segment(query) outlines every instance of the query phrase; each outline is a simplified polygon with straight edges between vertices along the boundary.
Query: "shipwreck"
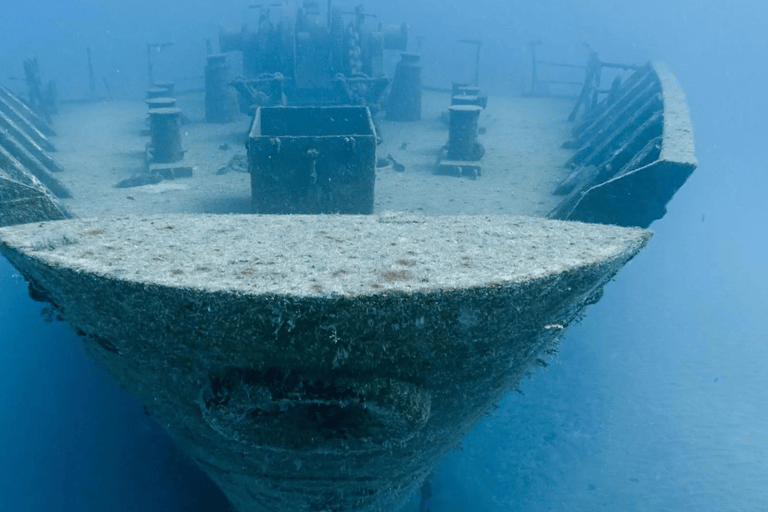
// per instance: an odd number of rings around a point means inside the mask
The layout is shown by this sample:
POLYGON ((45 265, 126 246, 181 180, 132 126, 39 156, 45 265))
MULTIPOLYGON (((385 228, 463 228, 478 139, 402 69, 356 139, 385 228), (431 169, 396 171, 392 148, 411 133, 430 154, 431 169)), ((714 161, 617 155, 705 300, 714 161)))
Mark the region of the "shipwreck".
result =
POLYGON ((591 57, 578 103, 586 112, 567 123, 572 101, 536 93, 510 98, 484 96, 475 83, 443 89, 422 87, 418 53, 404 53, 391 82, 373 73, 384 51, 405 51, 406 27, 398 25, 364 29, 365 14, 329 10, 325 24, 314 1, 298 9, 286 3, 277 25, 265 11, 258 31, 222 32, 222 51, 244 51, 247 72, 238 81, 228 77, 226 54, 209 53, 205 91, 175 95, 172 84, 158 84, 145 100, 62 104, 55 135, 46 119, 7 89, 0 89, 0 226, 0 251, 28 281, 30 297, 48 303, 81 336, 89 351, 133 394, 225 493, 237 511, 396 511, 462 437, 555 348, 566 329, 600 298, 605 284, 650 241, 649 224, 665 215, 666 205, 696 167, 692 129, 682 89, 663 62, 634 67, 629 78, 601 91, 596 66, 611 67, 591 57), (507 140, 522 111, 527 127, 536 140, 507 140), (94 153, 95 132, 113 141, 94 153), (86 155, 96 171, 79 168, 86 155))

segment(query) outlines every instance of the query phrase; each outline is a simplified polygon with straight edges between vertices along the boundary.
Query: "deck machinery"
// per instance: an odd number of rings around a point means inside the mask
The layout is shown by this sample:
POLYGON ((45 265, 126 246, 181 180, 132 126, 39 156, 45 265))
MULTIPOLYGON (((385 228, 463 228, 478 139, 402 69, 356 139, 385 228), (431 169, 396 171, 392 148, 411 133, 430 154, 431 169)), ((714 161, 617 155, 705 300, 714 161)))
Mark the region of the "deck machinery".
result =
POLYGON ((243 53, 243 78, 235 83, 242 99, 260 91, 274 98, 276 80, 281 86, 288 103, 293 105, 362 104, 375 104, 388 84, 384 76, 384 50, 406 51, 408 26, 379 23, 375 30, 366 25, 366 18, 376 16, 366 12, 361 4, 349 13, 333 6, 329 0, 324 20, 318 1, 304 0, 299 8, 294 2, 255 6, 260 9, 258 28, 254 30, 245 25, 238 31, 221 29, 219 41, 221 52, 239 51, 243 53), (273 9, 279 11, 279 20, 275 21, 273 9))

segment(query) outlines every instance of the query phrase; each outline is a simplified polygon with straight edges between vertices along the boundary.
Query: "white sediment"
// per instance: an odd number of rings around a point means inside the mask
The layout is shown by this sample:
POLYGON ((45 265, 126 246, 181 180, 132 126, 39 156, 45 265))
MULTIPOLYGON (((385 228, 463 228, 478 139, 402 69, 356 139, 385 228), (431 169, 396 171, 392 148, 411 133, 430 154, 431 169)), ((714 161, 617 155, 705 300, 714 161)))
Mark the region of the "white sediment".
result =
MULTIPOLYGON (((438 156, 448 137, 448 126, 439 120, 450 104, 449 94, 424 92, 421 122, 394 122, 380 119, 383 142, 377 149, 377 157, 391 156, 405 167, 405 172, 395 172, 392 166, 376 170, 375 211, 404 210, 434 215, 455 214, 491 214, 543 216, 558 204, 562 197, 551 194, 557 183, 569 173, 563 166, 572 152, 559 147, 569 136, 570 125, 564 121, 572 105, 570 100, 552 98, 490 97, 488 107, 480 116, 480 126, 487 130, 477 138, 487 149, 482 161, 482 176, 477 180, 435 175, 438 156)), ((57 121, 57 161, 67 170, 57 176, 72 192, 73 198, 63 202, 78 217, 99 217, 135 214, 194 213, 251 213, 250 175, 241 172, 215 173, 237 155, 245 155, 245 144, 250 118, 244 115, 231 124, 204 124, 203 96, 193 95, 178 97, 179 107, 193 122, 182 126, 182 144, 186 152, 183 163, 193 167, 194 175, 190 178, 133 188, 113 188, 116 183, 143 171, 143 152, 150 137, 138 135, 146 126, 147 108, 143 101, 118 101, 101 104, 63 106, 57 121)))
POLYGON ((410 291, 473 287, 526 281, 594 264, 638 250, 650 236, 647 231, 522 217, 494 216, 428 216, 406 213, 387 213, 371 216, 173 215, 103 219, 81 219, 0 229, 2 244, 53 267, 64 267, 119 280, 211 291, 226 290, 251 294, 320 295, 362 295, 393 291, 410 291))

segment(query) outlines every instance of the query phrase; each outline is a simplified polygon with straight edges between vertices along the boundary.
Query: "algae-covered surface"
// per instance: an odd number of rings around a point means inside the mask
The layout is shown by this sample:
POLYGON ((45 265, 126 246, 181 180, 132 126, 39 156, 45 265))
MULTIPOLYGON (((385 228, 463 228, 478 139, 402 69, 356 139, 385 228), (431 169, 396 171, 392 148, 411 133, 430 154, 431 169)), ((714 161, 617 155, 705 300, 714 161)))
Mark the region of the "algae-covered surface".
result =
POLYGON ((64 223, 40 224, 3 232, 3 242, 51 264, 124 281, 215 291, 289 295, 366 294, 387 290, 410 291, 481 286, 493 282, 516 282, 551 275, 612 256, 640 232, 603 226, 506 216, 429 216, 406 213, 389 212, 375 216, 173 215, 80 220, 64 223))
POLYGON ((648 231, 504 216, 432 216, 389 214, 378 216, 181 216, 52 222, 0 230, 2 252, 30 282, 36 296, 53 304, 59 313, 85 340, 89 348, 176 438, 241 511, 284 510, 395 510, 440 460, 503 395, 514 388, 539 357, 551 350, 567 326, 602 295, 602 286, 648 242, 648 231))

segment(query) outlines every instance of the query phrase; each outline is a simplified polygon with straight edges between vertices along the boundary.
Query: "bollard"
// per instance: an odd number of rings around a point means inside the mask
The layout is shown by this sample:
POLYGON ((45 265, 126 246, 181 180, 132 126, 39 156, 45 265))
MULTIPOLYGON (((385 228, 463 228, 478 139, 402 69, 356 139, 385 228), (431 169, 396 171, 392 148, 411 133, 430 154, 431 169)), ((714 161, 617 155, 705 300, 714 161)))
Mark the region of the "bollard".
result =
POLYGON ((168 96, 166 88, 157 87, 153 87, 146 90, 146 99, 150 99, 168 96))
POLYGON ((183 159, 184 151, 182 148, 180 130, 180 117, 181 111, 177 108, 160 108, 149 110, 150 121, 152 162, 160 164, 177 162, 183 159))
POLYGON ((155 98, 147 99, 146 98, 145 103, 147 103, 149 110, 152 110, 164 108, 176 108, 176 99, 171 97, 159 97, 155 98))
POLYGON ((417 121, 421 119, 421 72, 420 55, 411 53, 402 53, 401 58, 396 67, 387 112, 387 118, 396 121, 417 121))
POLYGON ((163 89, 167 92, 163 95, 166 97, 174 97, 175 83, 167 81, 161 82, 155 82, 153 85, 153 89, 157 88, 158 89, 163 89))
POLYGON ((480 88, 476 86, 463 86, 458 88, 458 94, 462 95, 473 96, 479 96, 480 94, 480 88))
POLYGON ((447 158, 452 160, 476 161, 481 159, 484 154, 484 147, 477 140, 478 125, 479 115, 482 110, 481 106, 471 105, 454 105, 449 108, 450 119, 448 149, 447 150, 447 158))
POLYGON ((487 105, 487 96, 480 95, 480 88, 476 86, 453 83, 451 105, 476 105, 481 107, 484 109, 487 105))
POLYGON ((476 86, 467 86, 458 88, 460 96, 466 96, 473 97, 475 101, 464 103, 456 103, 459 104, 470 104, 477 105, 485 109, 487 106, 488 96, 480 94, 480 88, 476 86))
POLYGON ((460 95, 453 96, 451 100, 451 105, 477 105, 478 101, 478 96, 474 96, 459 94, 460 95))
POLYGON ((234 90, 229 86, 230 78, 230 68, 226 61, 227 54, 212 54, 207 56, 207 62, 205 70, 205 107, 206 123, 229 123, 237 118, 237 102, 234 90))
POLYGON ((466 95, 460 94, 452 97, 451 101, 451 105, 473 105, 478 106, 484 109, 487 105, 487 96, 471 95, 466 95))
POLYGON ((462 94, 462 89, 464 89, 471 86, 469 84, 465 82, 452 82, 452 86, 451 95, 453 97, 462 94))
MULTIPOLYGON (((158 97, 149 98, 145 99, 145 103, 147 103, 150 113, 152 110, 166 108, 176 108, 176 99, 171 97, 165 97, 162 96, 158 97)), ((143 136, 151 135, 151 130, 147 128, 143 128, 141 132, 143 136)), ((150 118, 148 117, 145 121, 145 125, 150 126, 150 118)))

